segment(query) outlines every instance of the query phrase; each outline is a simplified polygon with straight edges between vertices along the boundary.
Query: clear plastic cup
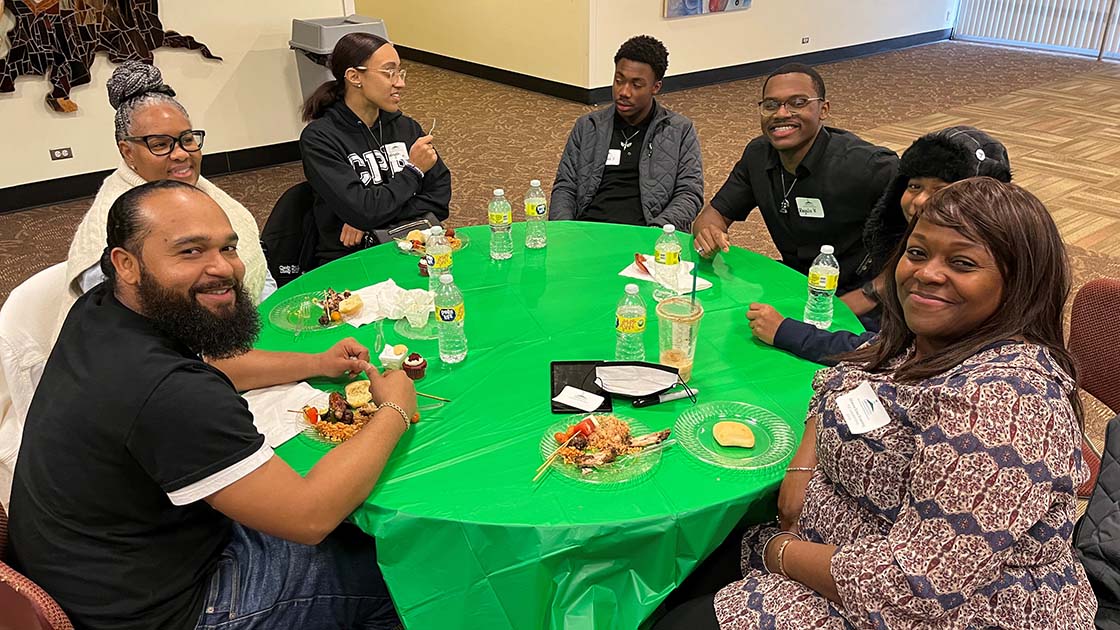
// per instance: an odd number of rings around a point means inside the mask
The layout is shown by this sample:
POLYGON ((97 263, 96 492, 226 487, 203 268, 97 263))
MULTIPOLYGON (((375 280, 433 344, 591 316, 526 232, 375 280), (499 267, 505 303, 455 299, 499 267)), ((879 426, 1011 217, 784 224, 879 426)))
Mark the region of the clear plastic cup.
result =
POLYGON ((683 381, 688 382, 691 377, 700 321, 703 315, 703 307, 699 301, 692 302, 689 297, 671 297, 657 304, 656 310, 659 324, 659 363, 677 368, 683 381))

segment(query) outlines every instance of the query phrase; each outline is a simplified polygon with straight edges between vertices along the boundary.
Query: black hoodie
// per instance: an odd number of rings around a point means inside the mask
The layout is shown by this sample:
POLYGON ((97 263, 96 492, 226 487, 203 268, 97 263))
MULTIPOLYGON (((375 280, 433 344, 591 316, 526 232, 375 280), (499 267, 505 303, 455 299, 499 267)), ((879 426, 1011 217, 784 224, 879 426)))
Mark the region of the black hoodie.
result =
POLYGON ((340 240, 343 223, 364 231, 388 228, 431 213, 442 221, 448 218, 451 193, 451 174, 441 158, 425 175, 405 165, 413 142, 424 135, 419 123, 399 112, 382 111, 371 129, 343 102, 339 101, 329 107, 323 116, 311 122, 301 134, 300 145, 305 174, 314 191, 313 213, 319 237, 316 255, 320 264, 339 258, 361 248, 361 244, 351 248, 344 247, 340 240))

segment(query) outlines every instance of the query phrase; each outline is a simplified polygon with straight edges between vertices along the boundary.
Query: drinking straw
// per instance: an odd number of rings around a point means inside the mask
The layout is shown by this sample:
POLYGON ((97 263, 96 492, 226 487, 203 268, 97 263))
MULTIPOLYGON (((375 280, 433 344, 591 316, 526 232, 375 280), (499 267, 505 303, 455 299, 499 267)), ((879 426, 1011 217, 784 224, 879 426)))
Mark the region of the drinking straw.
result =
POLYGON ((692 290, 690 298, 690 314, 695 308, 696 293, 697 287, 698 265, 698 253, 695 247, 692 248, 693 254, 693 261, 694 265, 692 271, 692 290))

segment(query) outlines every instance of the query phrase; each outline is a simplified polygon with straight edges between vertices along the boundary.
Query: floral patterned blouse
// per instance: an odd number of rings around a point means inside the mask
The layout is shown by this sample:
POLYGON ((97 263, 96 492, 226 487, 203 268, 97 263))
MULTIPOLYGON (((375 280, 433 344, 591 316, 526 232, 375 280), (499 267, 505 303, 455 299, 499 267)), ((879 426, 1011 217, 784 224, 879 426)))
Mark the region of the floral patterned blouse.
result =
MULTIPOLYGON (((1092 628, 1096 602, 1083 569, 1070 549, 1075 515, 1074 489, 1089 474, 1081 459, 1079 427, 1067 396, 1076 386, 1044 347, 1005 341, 986 348, 946 373, 918 382, 895 382, 892 370, 874 374, 847 362, 817 373, 809 414, 816 420, 818 465, 808 485, 799 527, 808 540, 838 546, 830 566, 842 603, 836 605, 800 583, 764 570, 760 546, 775 529, 762 527, 749 531, 743 542, 743 579, 722 589, 715 598, 717 618, 724 629, 974 629, 1001 628, 1031 630, 1092 628), (836 398, 868 381, 891 417, 889 425, 853 435, 838 408, 836 398)), ((913 348, 892 363, 893 368, 912 355, 913 348)))

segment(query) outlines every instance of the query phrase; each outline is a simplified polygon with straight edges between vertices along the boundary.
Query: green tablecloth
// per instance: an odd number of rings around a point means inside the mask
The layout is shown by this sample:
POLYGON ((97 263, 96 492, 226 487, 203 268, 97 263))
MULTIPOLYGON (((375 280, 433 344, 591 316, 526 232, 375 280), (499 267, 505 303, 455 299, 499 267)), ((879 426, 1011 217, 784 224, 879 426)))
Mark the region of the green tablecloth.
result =
MULTIPOLYGON (((550 224, 546 250, 524 249, 524 223, 514 224, 514 258, 497 263, 488 258, 488 227, 463 228, 473 242, 455 256, 454 276, 465 297, 469 354, 465 362, 449 369, 439 363, 436 341, 408 341, 384 326, 388 343, 403 342, 429 359, 428 374, 417 389, 454 400, 430 413, 403 438, 371 496, 350 519, 377 539, 378 559, 398 609, 410 630, 468 628, 636 628, 659 603, 727 534, 753 503, 771 494, 780 478, 751 476, 695 461, 679 444, 666 450, 654 475, 635 485, 611 489, 575 481, 552 472, 535 486, 530 481, 540 461, 540 437, 558 417, 550 413, 550 360, 613 359, 614 309, 629 279, 616 275, 639 252, 651 253, 659 229, 558 221, 550 224)), ((700 401, 735 400, 763 406, 783 417, 800 436, 816 366, 753 340, 744 314, 750 301, 766 301, 788 316, 800 317, 806 297, 806 278, 769 258, 735 248, 700 269, 715 286, 698 294, 705 308, 692 384, 701 391, 700 401)), ((263 314, 284 297, 324 288, 355 289, 392 277, 402 288, 426 287, 429 280, 418 275, 417 260, 387 245, 344 258, 297 279, 260 306, 263 314)), ((295 336, 266 324, 257 347, 318 352, 348 334, 372 345, 375 327, 342 327, 295 336)), ((616 401, 616 411, 640 420, 653 429, 669 428, 690 403, 688 399, 641 409, 616 401)), ((326 452, 324 447, 300 435, 278 448, 279 455, 303 474, 326 452)), ((657 328, 651 283, 639 283, 651 317, 646 335, 647 357, 657 359, 657 328)), ((861 331, 856 318, 837 300, 835 326, 861 331)), ((325 389, 342 387, 340 383, 312 382, 325 389)))

